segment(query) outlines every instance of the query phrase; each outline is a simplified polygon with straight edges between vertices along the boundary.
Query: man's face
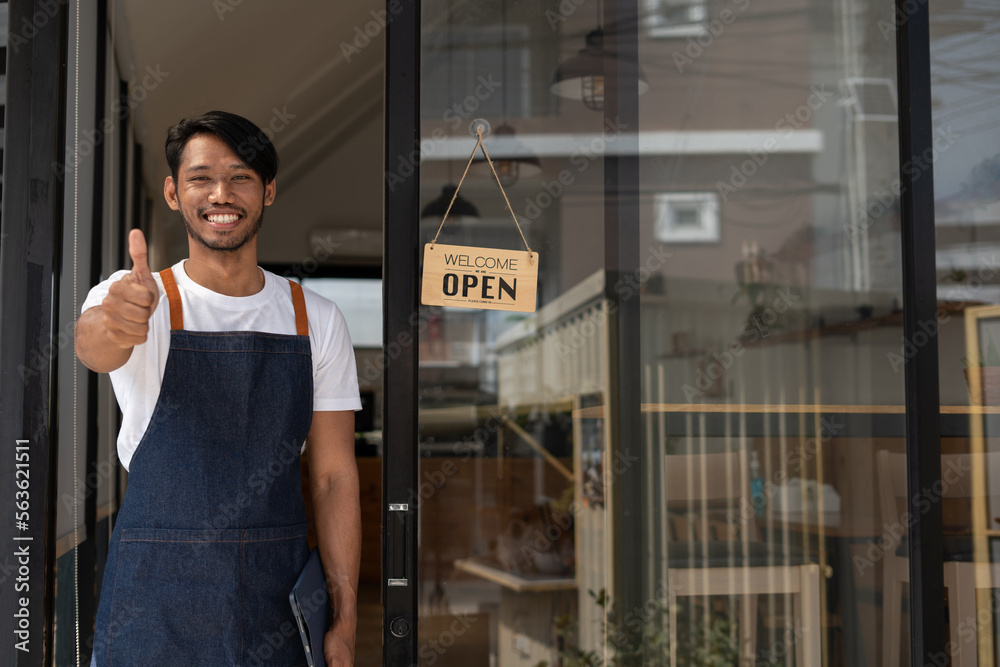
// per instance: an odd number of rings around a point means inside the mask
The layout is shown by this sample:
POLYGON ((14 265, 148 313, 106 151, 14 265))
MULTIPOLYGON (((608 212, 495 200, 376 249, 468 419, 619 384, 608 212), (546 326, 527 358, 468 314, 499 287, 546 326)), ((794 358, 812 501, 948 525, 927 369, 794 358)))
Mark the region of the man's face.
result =
POLYGON ((164 195, 171 208, 181 213, 190 239, 210 250, 233 252, 242 248, 255 237, 262 223, 264 206, 268 206, 274 201, 275 183, 263 184, 259 175, 250 168, 222 140, 211 134, 196 134, 188 141, 183 152, 176 183, 172 177, 167 177, 164 187, 164 195))

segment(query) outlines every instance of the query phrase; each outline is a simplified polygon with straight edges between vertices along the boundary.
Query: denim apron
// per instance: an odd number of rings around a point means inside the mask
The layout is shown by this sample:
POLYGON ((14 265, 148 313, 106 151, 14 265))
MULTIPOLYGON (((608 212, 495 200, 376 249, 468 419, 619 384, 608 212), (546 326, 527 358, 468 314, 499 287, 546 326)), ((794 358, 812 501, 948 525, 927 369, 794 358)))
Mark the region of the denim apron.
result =
POLYGON ((185 332, 180 298, 171 270, 160 272, 170 310, 170 345, 157 404, 131 462, 127 490, 113 534, 102 587, 96 627, 94 663, 99 666, 243 667, 305 665, 305 656, 287 597, 308 556, 307 522, 302 495, 299 454, 312 418, 312 364, 304 297, 300 285, 291 283, 297 336, 255 332, 185 332))

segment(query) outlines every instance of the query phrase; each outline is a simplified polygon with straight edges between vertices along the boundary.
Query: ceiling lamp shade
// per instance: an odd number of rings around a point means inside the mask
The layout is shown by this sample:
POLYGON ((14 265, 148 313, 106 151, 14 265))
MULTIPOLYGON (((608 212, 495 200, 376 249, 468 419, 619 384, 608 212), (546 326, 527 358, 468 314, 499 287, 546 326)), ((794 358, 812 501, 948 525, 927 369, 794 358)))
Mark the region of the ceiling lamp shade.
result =
MULTIPOLYGON (((569 99, 582 100, 587 107, 596 110, 603 110, 605 101, 604 64, 605 57, 614 57, 614 54, 607 53, 604 49, 603 38, 603 29, 599 28, 590 32, 586 37, 586 46, 559 66, 554 76, 550 89, 556 95, 569 99)), ((638 77, 638 94, 643 94, 650 88, 641 70, 637 67, 638 77)))
MULTIPOLYGON (((542 170, 540 159, 519 144, 513 143, 515 132, 510 125, 503 123, 494 130, 494 134, 499 140, 507 136, 507 146, 501 144, 493 149, 495 154, 499 153, 500 157, 494 157, 493 164, 503 188, 515 185, 521 175, 532 176, 539 174, 542 170)), ((472 165, 476 168, 477 173, 484 173, 492 178, 485 157, 477 157, 472 165)))
POLYGON ((448 184, 443 187, 440 195, 426 205, 421 214, 421 218, 428 218, 443 219, 447 211, 449 216, 479 218, 479 212, 473 204, 460 196, 455 197, 458 187, 453 184, 448 184), (447 210, 454 196, 455 199, 450 211, 447 210))

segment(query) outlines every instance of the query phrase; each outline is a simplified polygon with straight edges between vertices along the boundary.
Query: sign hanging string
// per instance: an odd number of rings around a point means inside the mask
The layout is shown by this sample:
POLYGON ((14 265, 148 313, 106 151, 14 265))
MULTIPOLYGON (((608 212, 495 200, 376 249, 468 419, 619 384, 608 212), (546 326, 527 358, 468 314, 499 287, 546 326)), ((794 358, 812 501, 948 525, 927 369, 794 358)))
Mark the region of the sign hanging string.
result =
POLYGON ((478 139, 454 193, 450 201, 435 235, 429 246, 433 248, 449 214, 478 150, 482 149, 483 153, 502 195, 523 243, 528 253, 533 253, 524 235, 491 159, 483 142, 483 127, 479 125, 476 129, 478 139))

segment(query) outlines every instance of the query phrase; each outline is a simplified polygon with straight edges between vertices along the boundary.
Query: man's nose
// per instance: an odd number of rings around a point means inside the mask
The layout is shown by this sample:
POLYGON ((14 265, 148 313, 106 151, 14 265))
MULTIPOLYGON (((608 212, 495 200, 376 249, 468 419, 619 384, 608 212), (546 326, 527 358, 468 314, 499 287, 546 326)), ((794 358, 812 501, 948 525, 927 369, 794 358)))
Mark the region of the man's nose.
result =
POLYGON ((232 191, 229 183, 227 179, 219 179, 213 186, 209 194, 209 199, 211 203, 219 204, 230 203, 232 199, 232 191))

